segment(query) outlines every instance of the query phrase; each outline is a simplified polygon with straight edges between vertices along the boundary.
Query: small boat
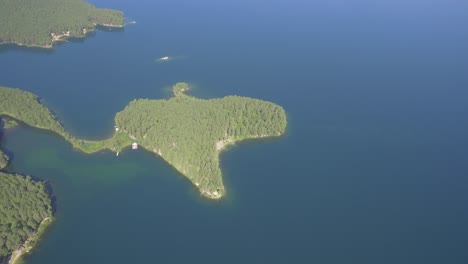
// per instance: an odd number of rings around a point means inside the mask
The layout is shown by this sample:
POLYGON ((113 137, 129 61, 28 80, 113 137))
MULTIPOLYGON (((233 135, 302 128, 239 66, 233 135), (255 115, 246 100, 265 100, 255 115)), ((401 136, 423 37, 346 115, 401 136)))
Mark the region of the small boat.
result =
POLYGON ((161 61, 166 61, 170 59, 170 57, 166 56, 159 59, 161 61))

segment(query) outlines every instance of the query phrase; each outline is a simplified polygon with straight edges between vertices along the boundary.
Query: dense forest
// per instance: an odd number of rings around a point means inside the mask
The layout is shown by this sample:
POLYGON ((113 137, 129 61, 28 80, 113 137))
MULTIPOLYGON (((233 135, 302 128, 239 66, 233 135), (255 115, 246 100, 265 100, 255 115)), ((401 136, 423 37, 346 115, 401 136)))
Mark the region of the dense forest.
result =
POLYGON ((83 37, 89 32, 94 30, 96 25, 123 27, 124 23, 124 17, 122 12, 108 9, 99 9, 90 4, 80 0, 0 0, 0 44, 10 43, 27 46, 46 47, 52 47, 53 41, 53 36, 56 36, 56 40, 68 37, 83 37))
POLYGON ((75 138, 67 132, 48 109, 40 103, 35 95, 18 89, 0 87, 0 115, 5 115, 16 119, 34 127, 50 130, 62 136, 75 147, 87 153, 92 153, 105 149, 109 149, 117 152, 128 146, 134 141, 151 151, 159 155, 192 181, 206 197, 219 198, 224 194, 221 171, 219 165, 219 153, 225 145, 245 139, 278 136, 285 132, 287 121, 285 111, 279 106, 270 102, 250 98, 235 96, 228 96, 223 98, 205 100, 192 97, 185 94, 189 87, 186 83, 178 83, 173 88, 175 97, 165 100, 157 100, 141 99, 132 101, 124 110, 116 114, 115 122, 118 129, 111 138, 99 141, 88 141, 75 138))
POLYGON ((219 164, 219 153, 224 145, 244 139, 277 136, 285 132, 287 121, 285 111, 279 106, 270 102, 250 98, 235 96, 229 96, 219 99, 204 100, 188 96, 183 93, 190 87, 184 83, 179 83, 173 87, 175 97, 165 100, 155 100, 141 99, 132 101, 122 112, 117 113, 115 120, 116 125, 142 146, 151 151, 157 153, 198 186, 203 194, 212 198, 218 198, 224 193, 224 189, 219 164))
POLYGON ((6 115, 19 120, 31 126, 52 131, 67 137, 69 137, 68 135, 62 126, 56 119, 54 115, 43 105, 39 101, 36 95, 19 89, 15 89, 4 87, 0 87, 0 115, 6 115))
POLYGON ((8 174, 0 172, 0 263, 3 263, 3 259, 9 255, 15 250, 19 248, 29 237, 37 231, 43 220, 52 217, 52 207, 51 200, 46 191, 45 184, 41 182, 37 182, 28 177, 24 177, 19 175, 8 174))

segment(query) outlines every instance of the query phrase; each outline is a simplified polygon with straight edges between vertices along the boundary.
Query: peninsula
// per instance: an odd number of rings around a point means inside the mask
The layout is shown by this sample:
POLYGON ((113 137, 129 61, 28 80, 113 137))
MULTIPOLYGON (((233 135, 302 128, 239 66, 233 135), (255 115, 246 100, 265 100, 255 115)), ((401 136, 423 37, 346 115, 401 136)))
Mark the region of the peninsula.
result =
POLYGON ((170 164, 193 183, 205 197, 216 199, 221 198, 225 192, 219 161, 220 152, 229 144, 248 139, 282 136, 286 129, 287 121, 285 112, 282 107, 270 102, 239 96, 231 96, 215 99, 200 99, 192 97, 186 94, 190 87, 185 83, 177 83, 173 88, 174 97, 167 99, 156 100, 146 99, 133 100, 124 110, 116 114, 115 119, 116 130, 111 138, 99 141, 91 141, 78 139, 68 133, 49 110, 39 102, 35 95, 18 89, 0 87, 0 115, 8 116, 33 127, 52 131, 62 136, 76 148, 87 153, 91 153, 107 149, 118 153, 133 143, 137 143, 147 150, 158 155, 170 164))
MULTIPOLYGON (((52 112, 41 103, 36 95, 19 89, 0 87, 0 124, 6 128, 16 126, 17 122, 56 133, 71 143, 73 147, 88 154, 107 149, 117 153, 134 143, 139 144, 147 150, 161 157, 191 181, 206 198, 220 199, 225 193, 219 161, 220 152, 228 145, 246 139, 281 136, 285 131, 287 123, 285 111, 279 106, 270 102, 245 97, 229 96, 223 98, 203 100, 189 96, 185 93, 191 88, 185 83, 177 83, 173 88, 174 97, 167 99, 156 100, 144 99, 134 100, 122 111, 115 115, 115 131, 112 137, 104 140, 94 141, 79 139, 69 134, 55 117, 52 112)), ((0 263, 9 260, 10 264, 14 263, 26 252, 30 250, 45 228, 52 220, 52 208, 50 198, 46 192, 44 183, 34 181, 28 177, 0 172, 0 263)), ((0 150, 0 171, 8 165, 9 157, 0 150)))
MULTIPOLYGON (((122 149, 128 146, 132 143, 131 139, 124 133, 117 131, 109 139, 95 141, 83 140, 77 138, 69 134, 63 127, 50 110, 40 103, 38 97, 31 93, 18 89, 4 87, 0 87, 0 116, 7 116, 22 122, 32 127, 48 130, 57 133, 71 143, 76 148, 86 153, 92 153, 107 149, 116 152, 122 151, 122 149)), ((12 123, 11 119, 8 123, 12 123)))
POLYGON ((95 31, 96 26, 124 28, 124 17, 122 12, 109 9, 99 9, 90 4, 80 0, 2 0, 0 3, 0 26, 0 44, 15 44, 20 46, 44 48, 53 48, 53 43, 64 41, 70 38, 82 38, 91 32, 95 31))

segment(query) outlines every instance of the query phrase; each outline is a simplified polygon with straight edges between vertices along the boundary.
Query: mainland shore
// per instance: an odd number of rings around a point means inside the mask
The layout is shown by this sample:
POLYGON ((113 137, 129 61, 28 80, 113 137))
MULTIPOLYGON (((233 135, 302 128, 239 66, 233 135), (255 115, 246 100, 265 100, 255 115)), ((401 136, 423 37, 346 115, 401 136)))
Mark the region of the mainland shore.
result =
POLYGON ((96 27, 112 28, 116 28, 121 29, 125 27, 124 25, 112 24, 98 24, 94 23, 94 28, 82 28, 82 34, 78 35, 72 35, 69 31, 58 33, 53 33, 55 32, 50 33, 51 39, 51 44, 42 45, 38 44, 26 44, 19 42, 0 42, 0 45, 15 45, 20 47, 45 49, 49 50, 54 48, 54 44, 58 43, 65 42, 71 38, 79 39, 86 38, 88 34, 96 31, 96 27))

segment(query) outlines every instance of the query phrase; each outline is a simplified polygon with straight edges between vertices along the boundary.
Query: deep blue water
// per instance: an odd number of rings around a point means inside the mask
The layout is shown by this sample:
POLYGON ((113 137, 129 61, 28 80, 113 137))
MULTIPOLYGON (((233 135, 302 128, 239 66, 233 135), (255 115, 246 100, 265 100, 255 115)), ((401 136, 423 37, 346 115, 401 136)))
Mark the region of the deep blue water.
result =
POLYGON ((287 135, 278 139, 244 142, 221 155, 227 198, 214 202, 201 198, 193 186, 163 161, 144 151, 124 152, 117 158, 109 153, 86 155, 77 152, 57 136, 31 129, 19 128, 7 132, 0 144, 15 154, 10 169, 50 181, 57 199, 57 221, 31 256, 27 258, 27 264, 80 263, 287 263, 293 262, 331 264, 353 263, 468 264, 468 63, 468 2, 451 0, 313 1, 188 1, 127 1, 93 0, 96 6, 119 9, 137 23, 120 32, 99 32, 84 41, 61 44, 52 52, 7 48, 0 50, 0 85, 21 88, 38 94, 75 135, 90 138, 104 138, 112 132, 114 114, 135 98, 162 98, 171 96, 167 87, 181 80, 194 85, 191 95, 207 98, 236 94, 272 101, 285 107, 289 121, 287 135), (157 59, 164 56, 175 57, 173 61, 158 63, 157 59))

